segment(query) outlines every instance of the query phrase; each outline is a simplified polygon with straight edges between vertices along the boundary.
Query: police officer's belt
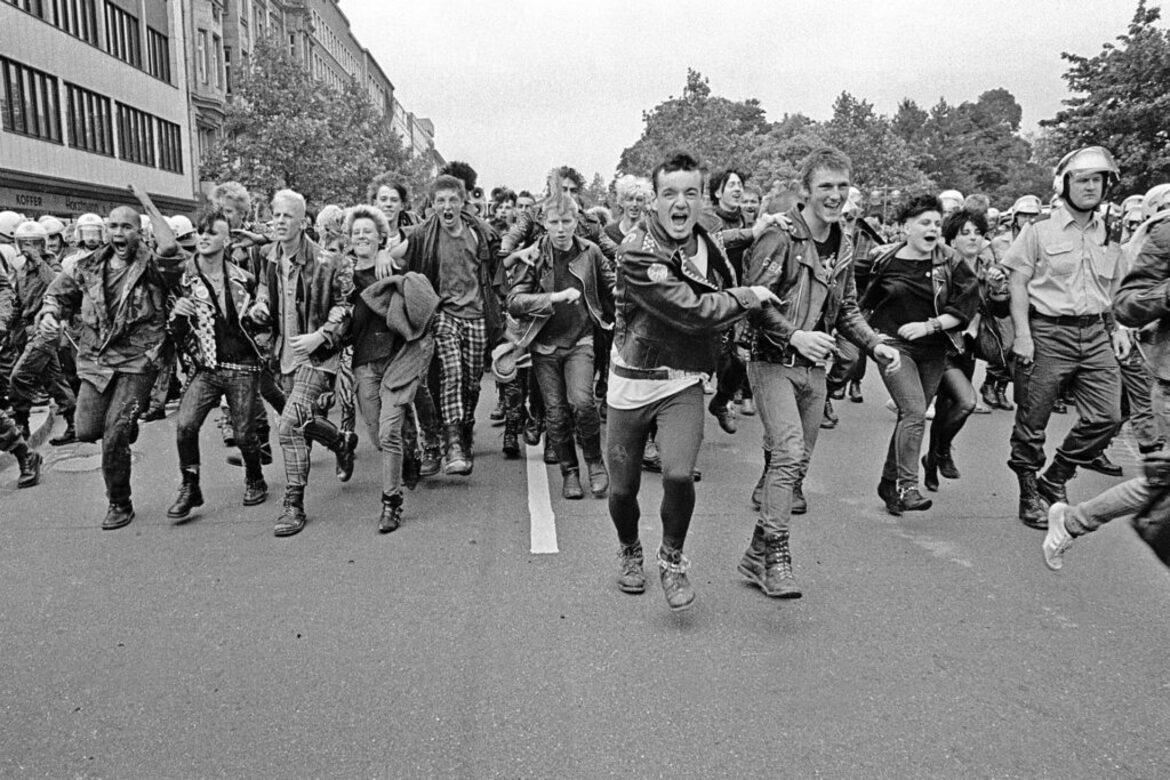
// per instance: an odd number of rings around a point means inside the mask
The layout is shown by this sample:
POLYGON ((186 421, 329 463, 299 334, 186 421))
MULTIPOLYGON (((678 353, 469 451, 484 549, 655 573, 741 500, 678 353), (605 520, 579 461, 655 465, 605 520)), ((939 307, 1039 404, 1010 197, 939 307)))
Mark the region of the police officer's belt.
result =
POLYGON ((1105 316, 1101 314, 1079 315, 1065 315, 1055 316, 1045 315, 1033 309, 1030 312, 1030 318, 1046 323, 1065 326, 1086 327, 1091 325, 1105 322, 1105 316))

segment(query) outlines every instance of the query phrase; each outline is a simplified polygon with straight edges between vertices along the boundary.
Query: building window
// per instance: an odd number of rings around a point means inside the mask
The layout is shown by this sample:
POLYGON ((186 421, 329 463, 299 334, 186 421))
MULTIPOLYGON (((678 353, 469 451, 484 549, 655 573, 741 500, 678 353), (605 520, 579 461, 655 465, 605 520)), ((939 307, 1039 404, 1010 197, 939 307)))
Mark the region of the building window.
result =
POLYGON ((3 103, 0 107, 3 128, 11 132, 62 144, 58 83, 55 77, 0 56, 0 67, 3 71, 3 103))
POLYGON ((220 89, 224 88, 224 81, 223 52, 222 39, 217 35, 212 35, 212 44, 213 63, 215 76, 215 86, 220 89))
POLYGON ((103 155, 114 156, 112 103, 109 98, 66 81, 67 101, 67 119, 69 130, 69 143, 72 147, 103 155))
POLYGON ((7 3, 36 16, 42 19, 46 19, 44 4, 43 0, 3 0, 7 3))
POLYGON ((96 0, 53 0, 55 16, 55 25, 66 32, 96 46, 99 42, 97 24, 96 0))
POLYGON ((196 46, 196 61, 198 82, 208 84, 208 71, 209 67, 208 52, 208 35, 207 31, 201 29, 197 31, 196 46))
POLYGON ((148 73, 164 82, 171 83, 171 70, 169 46, 169 41, 166 35, 148 26, 147 31, 148 73))
POLYGON ((232 51, 230 47, 224 47, 225 78, 226 93, 230 95, 232 92, 232 51))
POLYGON ((117 102, 117 111, 119 154, 120 159, 153 167, 155 163, 153 117, 144 112, 117 102))
POLYGON ((140 29, 137 18, 107 0, 105 7, 105 28, 106 51, 113 56, 137 68, 142 68, 140 29))
POLYGON ((183 174, 182 137, 182 132, 179 125, 157 118, 159 147, 159 169, 183 174))

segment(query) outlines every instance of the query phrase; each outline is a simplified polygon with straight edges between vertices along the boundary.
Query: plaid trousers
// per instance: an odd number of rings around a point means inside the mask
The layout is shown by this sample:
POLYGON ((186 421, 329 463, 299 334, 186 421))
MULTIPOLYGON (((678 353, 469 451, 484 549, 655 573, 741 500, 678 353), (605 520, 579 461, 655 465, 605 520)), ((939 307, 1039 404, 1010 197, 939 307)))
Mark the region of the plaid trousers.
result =
POLYGON ((436 314, 434 326, 435 355, 440 367, 439 380, 440 417, 444 426, 474 422, 475 409, 478 402, 487 346, 487 327, 485 318, 469 319, 459 318, 441 310, 436 314))
POLYGON ((310 467, 311 443, 306 439, 301 429, 312 416, 315 402, 318 396, 332 387, 335 379, 334 374, 301 364, 292 374, 283 374, 281 378, 282 387, 286 395, 286 401, 278 425, 278 434, 284 462, 287 487, 302 487, 306 486, 310 467))

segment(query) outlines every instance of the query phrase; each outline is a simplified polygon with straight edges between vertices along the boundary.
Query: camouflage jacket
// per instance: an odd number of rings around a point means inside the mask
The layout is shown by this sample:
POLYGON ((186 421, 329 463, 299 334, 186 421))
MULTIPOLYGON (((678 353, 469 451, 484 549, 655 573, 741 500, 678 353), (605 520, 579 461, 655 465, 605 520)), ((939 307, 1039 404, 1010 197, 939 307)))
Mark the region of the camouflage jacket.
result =
POLYGON ((115 250, 108 244, 77 260, 71 270, 58 275, 45 293, 41 313, 52 313, 62 324, 75 314, 79 314, 77 368, 79 378, 90 382, 102 393, 116 372, 139 374, 149 373, 159 368, 161 351, 167 338, 166 326, 168 314, 167 290, 153 253, 140 244, 133 262, 127 267, 118 301, 107 300, 106 272, 115 250))

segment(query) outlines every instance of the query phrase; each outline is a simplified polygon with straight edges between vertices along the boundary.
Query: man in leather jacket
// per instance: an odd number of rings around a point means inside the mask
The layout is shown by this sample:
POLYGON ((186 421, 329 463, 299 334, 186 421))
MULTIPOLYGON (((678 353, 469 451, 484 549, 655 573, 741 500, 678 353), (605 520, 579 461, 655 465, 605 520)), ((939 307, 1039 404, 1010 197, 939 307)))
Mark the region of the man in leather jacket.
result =
POLYGON ((607 459, 611 473, 609 508, 620 542, 618 588, 627 593, 644 593, 643 554, 638 532, 641 459, 648 430, 656 422, 662 458, 663 498, 661 508, 663 535, 657 558, 665 597, 671 610, 688 609, 696 598, 686 575, 687 562, 681 553, 695 503, 692 474, 703 433, 703 382, 716 368, 722 331, 767 302, 777 302, 776 296, 764 287, 737 287, 720 240, 696 224, 702 207, 702 172, 698 160, 684 152, 674 152, 653 170, 654 209, 619 247, 615 304, 615 335, 607 397, 608 407, 607 459))
POLYGON ((781 302, 751 315, 753 331, 751 358, 747 367, 764 427, 766 463, 758 517, 750 545, 737 569, 771 597, 798 598, 802 594, 792 573, 789 540, 790 515, 807 511, 802 486, 820 427, 826 391, 825 361, 836 350, 833 330, 895 371, 901 359, 897 350, 882 343, 881 337, 867 324, 859 309, 852 266, 853 246, 848 232, 842 226, 842 216, 849 194, 852 163, 842 152, 826 147, 811 153, 801 165, 802 204, 788 211, 789 228, 770 227, 752 246, 746 279, 751 283, 767 286, 781 302))

